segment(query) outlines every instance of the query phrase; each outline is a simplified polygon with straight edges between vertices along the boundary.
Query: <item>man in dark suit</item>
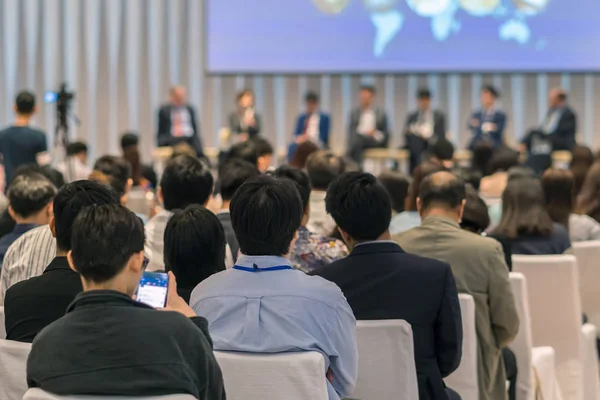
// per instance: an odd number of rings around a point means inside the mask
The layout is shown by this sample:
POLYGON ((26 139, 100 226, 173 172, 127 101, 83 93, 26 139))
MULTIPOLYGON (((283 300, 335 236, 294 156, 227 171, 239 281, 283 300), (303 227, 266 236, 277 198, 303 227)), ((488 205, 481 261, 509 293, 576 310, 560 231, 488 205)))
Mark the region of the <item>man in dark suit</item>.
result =
POLYGON ((496 101, 500 95, 497 89, 490 85, 485 85, 481 91, 481 109, 474 111, 469 120, 468 127, 471 131, 473 136, 469 145, 469 150, 473 151, 477 145, 483 142, 490 143, 494 149, 501 147, 504 142, 503 135, 506 123, 506 117, 505 113, 496 107, 496 101))
POLYGON ((410 323, 413 331, 415 358, 420 399, 453 399, 457 395, 452 391, 446 389, 442 379, 454 371, 461 361, 462 331, 461 314, 456 286, 450 266, 446 263, 406 253, 396 243, 392 242, 389 230, 391 215, 391 200, 384 186, 369 173, 351 172, 342 175, 329 186, 326 199, 327 210, 336 222, 340 233, 351 252, 348 257, 316 270, 311 274, 320 276, 335 283, 340 287, 358 320, 402 319, 410 323))
POLYGON ((317 94, 313 92, 308 92, 305 98, 306 108, 306 112, 299 115, 294 132, 294 140, 288 150, 288 160, 291 161, 299 144, 307 141, 311 141, 321 148, 326 149, 328 148, 330 128, 330 116, 319 110, 319 98, 317 94))
POLYGON ((373 86, 365 85, 361 87, 359 92, 360 106, 351 112, 348 129, 349 151, 349 156, 355 161, 360 164, 362 163, 362 155, 364 150, 372 148, 383 148, 387 147, 389 138, 388 123, 386 112, 380 108, 374 107, 374 103, 376 91, 373 86))
POLYGON ((418 109, 408 116, 405 126, 405 148, 409 150, 410 154, 410 170, 411 172, 421 163, 423 155, 427 150, 430 143, 445 137, 446 132, 445 115, 440 111, 431 109, 431 92, 427 89, 420 89, 417 94, 418 109))
POLYGON ((161 107, 158 114, 158 126, 157 143, 159 147, 169 146, 173 146, 183 142, 191 146, 197 153, 199 157, 203 156, 202 142, 200 136, 200 132, 198 128, 194 108, 186 102, 186 89, 180 86, 173 86, 170 91, 170 103, 161 107))

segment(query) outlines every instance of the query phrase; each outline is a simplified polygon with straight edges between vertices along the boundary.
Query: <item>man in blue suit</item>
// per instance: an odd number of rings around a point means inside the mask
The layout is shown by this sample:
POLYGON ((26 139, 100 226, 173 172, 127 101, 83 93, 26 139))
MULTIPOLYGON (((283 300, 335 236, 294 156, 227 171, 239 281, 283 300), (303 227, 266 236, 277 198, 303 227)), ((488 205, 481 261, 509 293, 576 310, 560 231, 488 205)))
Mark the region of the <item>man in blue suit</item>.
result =
POLYGON ((325 149, 328 148, 328 144, 330 128, 330 119, 329 115, 324 113, 319 110, 319 98, 317 94, 313 92, 308 92, 305 97, 306 107, 306 113, 299 115, 294 133, 294 141, 290 146, 288 152, 288 161, 291 161, 296 151, 299 144, 307 141, 311 141, 321 148, 325 149))
POLYGON ((497 108, 495 102, 499 97, 499 93, 496 88, 490 85, 486 85, 482 88, 481 95, 481 100, 482 108, 472 114, 467 127, 472 131, 473 135, 469 146, 469 150, 473 151, 478 144, 484 142, 490 143, 495 149, 503 145, 504 142, 503 135, 506 123, 506 114, 497 108))

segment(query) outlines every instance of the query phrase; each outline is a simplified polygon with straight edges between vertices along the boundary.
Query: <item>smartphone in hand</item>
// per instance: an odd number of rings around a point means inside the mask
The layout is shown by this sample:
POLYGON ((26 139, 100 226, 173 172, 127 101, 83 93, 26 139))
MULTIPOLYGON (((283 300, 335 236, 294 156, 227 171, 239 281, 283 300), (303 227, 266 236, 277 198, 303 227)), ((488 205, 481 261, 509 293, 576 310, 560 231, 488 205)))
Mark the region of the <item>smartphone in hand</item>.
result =
POLYGON ((144 272, 140 281, 137 292, 137 301, 148 305, 154 308, 163 308, 166 306, 168 287, 169 280, 167 273, 144 272))

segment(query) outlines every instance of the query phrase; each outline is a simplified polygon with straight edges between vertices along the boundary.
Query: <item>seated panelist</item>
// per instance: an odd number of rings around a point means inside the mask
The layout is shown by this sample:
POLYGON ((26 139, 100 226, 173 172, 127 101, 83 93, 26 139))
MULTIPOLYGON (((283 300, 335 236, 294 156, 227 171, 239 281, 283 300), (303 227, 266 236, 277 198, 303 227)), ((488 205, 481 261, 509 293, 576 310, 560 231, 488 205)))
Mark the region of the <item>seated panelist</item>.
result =
POLYGON ((203 148, 200 136, 200 131, 197 125, 196 115, 193 107, 187 103, 185 87, 180 86, 173 86, 170 91, 170 102, 160 108, 158 115, 158 124, 157 145, 160 147, 177 145, 181 143, 186 143, 194 149, 199 157, 203 156, 203 148))
POLYGON ((468 148, 472 152, 478 143, 484 142, 488 142, 492 145, 494 149, 499 148, 504 142, 503 135, 506 123, 506 114, 497 107, 496 101, 499 97, 499 93, 496 88, 490 85, 485 85, 481 91, 481 109, 474 112, 471 117, 468 123, 468 127, 471 131, 473 135, 468 148))
POLYGON ((305 97, 306 108, 306 112, 299 115, 297 121, 294 133, 294 140, 290 145, 288 151, 288 160, 291 161, 296 152, 298 145, 307 141, 313 142, 320 148, 328 149, 329 136, 331 124, 329 115, 319 110, 319 98, 317 94, 313 92, 308 92, 305 97))

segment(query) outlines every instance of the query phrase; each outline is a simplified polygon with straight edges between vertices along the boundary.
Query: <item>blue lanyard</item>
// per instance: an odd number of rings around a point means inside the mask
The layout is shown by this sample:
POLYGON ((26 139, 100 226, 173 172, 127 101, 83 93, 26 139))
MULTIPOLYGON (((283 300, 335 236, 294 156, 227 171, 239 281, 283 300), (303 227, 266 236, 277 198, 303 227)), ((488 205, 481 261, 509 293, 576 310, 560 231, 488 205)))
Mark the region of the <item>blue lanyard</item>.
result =
POLYGON ((291 266, 287 265, 276 266, 264 268, 258 268, 256 264, 255 263, 253 267, 245 267, 236 265, 232 268, 234 269, 249 272, 275 271, 282 270, 289 270, 293 269, 291 266))

